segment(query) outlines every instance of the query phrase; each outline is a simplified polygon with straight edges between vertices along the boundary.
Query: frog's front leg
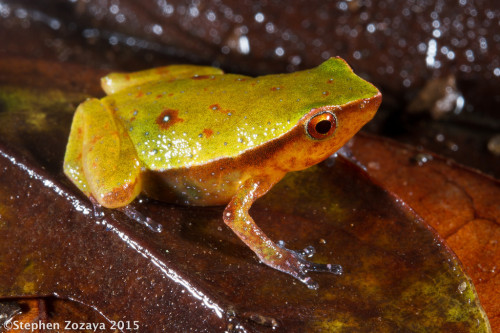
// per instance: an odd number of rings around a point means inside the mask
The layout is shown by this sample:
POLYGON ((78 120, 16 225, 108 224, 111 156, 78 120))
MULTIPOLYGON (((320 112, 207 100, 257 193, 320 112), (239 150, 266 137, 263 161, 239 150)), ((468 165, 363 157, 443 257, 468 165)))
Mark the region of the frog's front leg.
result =
POLYGON ((318 264, 306 260, 303 255, 297 252, 286 249, 272 241, 256 224, 248 212, 253 202, 266 193, 276 182, 270 181, 266 179, 249 179, 241 186, 224 211, 224 221, 237 235, 245 244, 253 250, 262 262, 271 267, 291 275, 305 284, 311 289, 317 289, 319 285, 306 275, 309 272, 328 272, 339 275, 342 274, 342 267, 338 265, 324 264, 318 264))

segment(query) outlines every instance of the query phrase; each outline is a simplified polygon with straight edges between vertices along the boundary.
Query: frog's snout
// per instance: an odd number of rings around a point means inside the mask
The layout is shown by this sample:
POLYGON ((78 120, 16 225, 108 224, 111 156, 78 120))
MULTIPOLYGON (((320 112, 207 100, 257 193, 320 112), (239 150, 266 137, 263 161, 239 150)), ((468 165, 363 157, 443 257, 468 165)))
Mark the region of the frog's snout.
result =
POLYGON ((336 112, 339 119, 339 125, 342 129, 341 137, 351 137, 355 134, 367 123, 374 117, 382 101, 382 94, 378 91, 374 96, 354 101, 342 107, 340 112, 336 112))
POLYGON ((340 129, 337 138, 341 143, 342 145, 353 136, 367 123, 374 117, 382 101, 382 94, 378 91, 374 96, 355 101, 343 106, 341 111, 336 114, 339 119, 339 125, 340 129))

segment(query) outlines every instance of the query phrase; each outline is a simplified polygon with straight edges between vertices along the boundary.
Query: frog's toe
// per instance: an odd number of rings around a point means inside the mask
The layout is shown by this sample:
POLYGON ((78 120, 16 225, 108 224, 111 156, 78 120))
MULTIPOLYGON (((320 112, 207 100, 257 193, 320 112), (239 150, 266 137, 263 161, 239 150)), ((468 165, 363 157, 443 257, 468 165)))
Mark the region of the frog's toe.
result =
POLYGON ((150 218, 145 216, 138 211, 131 205, 127 205, 127 206, 119 208, 117 209, 122 212, 128 217, 149 229, 154 232, 161 233, 163 230, 163 226, 150 218))
POLYGON ((319 285, 308 276, 307 273, 312 272, 324 272, 331 273, 337 275, 341 275, 343 272, 342 266, 338 265, 326 264, 315 263, 307 260, 303 257, 292 251, 292 255, 296 261, 296 264, 294 272, 289 274, 295 277, 303 283, 310 289, 318 289, 319 285))
POLYGON ((333 264, 320 264, 308 261, 305 269, 309 272, 326 272, 331 273, 337 275, 342 275, 343 271, 343 269, 341 265, 333 264))
POLYGON ((318 289, 319 285, 306 274, 312 272, 322 272, 331 273, 337 275, 341 275, 343 272, 342 266, 334 264, 327 264, 315 263, 307 260, 306 257, 311 257, 315 252, 314 247, 310 246, 301 251, 294 251, 286 248, 283 241, 278 241, 278 246, 286 253, 285 257, 287 257, 287 269, 281 269, 284 271, 295 277, 303 283, 310 289, 318 289))
POLYGON ((313 256, 316 252, 315 248, 311 245, 307 246, 307 247, 300 251, 296 251, 286 248, 284 240, 279 240, 277 243, 278 246, 289 253, 298 260, 300 266, 303 271, 308 272, 327 272, 332 273, 336 275, 340 275, 344 272, 341 265, 327 264, 321 264, 312 262, 305 259, 306 257, 309 258, 313 256))
POLYGON ((309 245, 301 251, 299 253, 305 257, 309 257, 309 258, 313 256, 316 252, 316 251, 314 247, 315 246, 309 245))
POLYGON ((306 285, 309 289, 315 290, 319 289, 319 284, 316 282, 310 277, 304 274, 299 274, 296 278, 306 285))

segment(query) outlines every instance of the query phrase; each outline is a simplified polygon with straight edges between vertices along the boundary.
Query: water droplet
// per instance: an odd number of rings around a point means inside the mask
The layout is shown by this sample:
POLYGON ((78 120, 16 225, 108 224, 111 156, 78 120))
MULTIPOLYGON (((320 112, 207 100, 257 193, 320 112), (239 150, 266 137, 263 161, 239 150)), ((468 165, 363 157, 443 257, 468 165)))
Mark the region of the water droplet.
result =
POLYGON ((255 14, 254 18, 256 22, 261 23, 263 22, 265 18, 263 14, 259 12, 260 13, 255 14))
POLYGON ((243 54, 249 54, 250 52, 250 45, 248 37, 245 35, 243 35, 239 37, 238 42, 238 51, 243 54))
POLYGON ((446 143, 447 147, 451 150, 455 152, 459 150, 459 146, 455 143, 451 141, 450 141, 446 143))
POLYGON ((422 166, 433 159, 432 155, 425 153, 418 153, 418 154, 414 156, 411 160, 411 161, 419 166, 422 166))
POLYGON ((267 22, 265 28, 266 28, 266 32, 270 34, 274 33, 275 31, 275 27, 273 23, 269 22, 267 22))
POLYGON ((214 22, 216 19, 217 18, 215 13, 213 11, 209 10, 206 14, 207 19, 212 22, 214 22))
POLYGON ((160 25, 156 24, 154 24, 152 28, 153 33, 157 35, 161 35, 163 33, 163 29, 160 25))
POLYGON ((302 60, 301 57, 296 55, 297 56, 293 56, 290 61, 292 62, 290 63, 296 66, 300 64, 302 60))
POLYGON ((275 49, 275 54, 280 57, 284 55, 285 54, 285 50, 280 46, 275 49))
POLYGON ((500 134, 497 134, 490 138, 487 145, 489 151, 496 156, 500 156, 500 134))

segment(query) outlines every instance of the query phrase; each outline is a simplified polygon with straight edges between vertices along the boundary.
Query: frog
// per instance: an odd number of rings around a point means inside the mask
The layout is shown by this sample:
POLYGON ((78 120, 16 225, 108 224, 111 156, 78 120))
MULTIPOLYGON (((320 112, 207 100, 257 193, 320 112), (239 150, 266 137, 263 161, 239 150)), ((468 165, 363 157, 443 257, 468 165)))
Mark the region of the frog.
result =
POLYGON ((64 172, 80 191, 103 207, 117 209, 129 206, 140 194, 153 199, 176 204, 200 206, 225 206, 222 220, 255 254, 261 263, 290 275, 312 289, 320 287, 310 276, 313 272, 325 272, 337 275, 344 274, 340 264, 318 263, 308 260, 304 252, 286 248, 281 241, 276 242, 266 235, 249 214, 249 210, 255 201, 263 196, 289 172, 304 170, 323 161, 336 152, 375 116, 383 96, 375 86, 356 75, 348 64, 340 57, 332 57, 314 68, 290 73, 265 75, 256 77, 226 73, 216 67, 192 65, 171 65, 129 73, 111 73, 100 80, 106 96, 100 99, 90 97, 78 106, 74 115, 64 158, 64 172))

